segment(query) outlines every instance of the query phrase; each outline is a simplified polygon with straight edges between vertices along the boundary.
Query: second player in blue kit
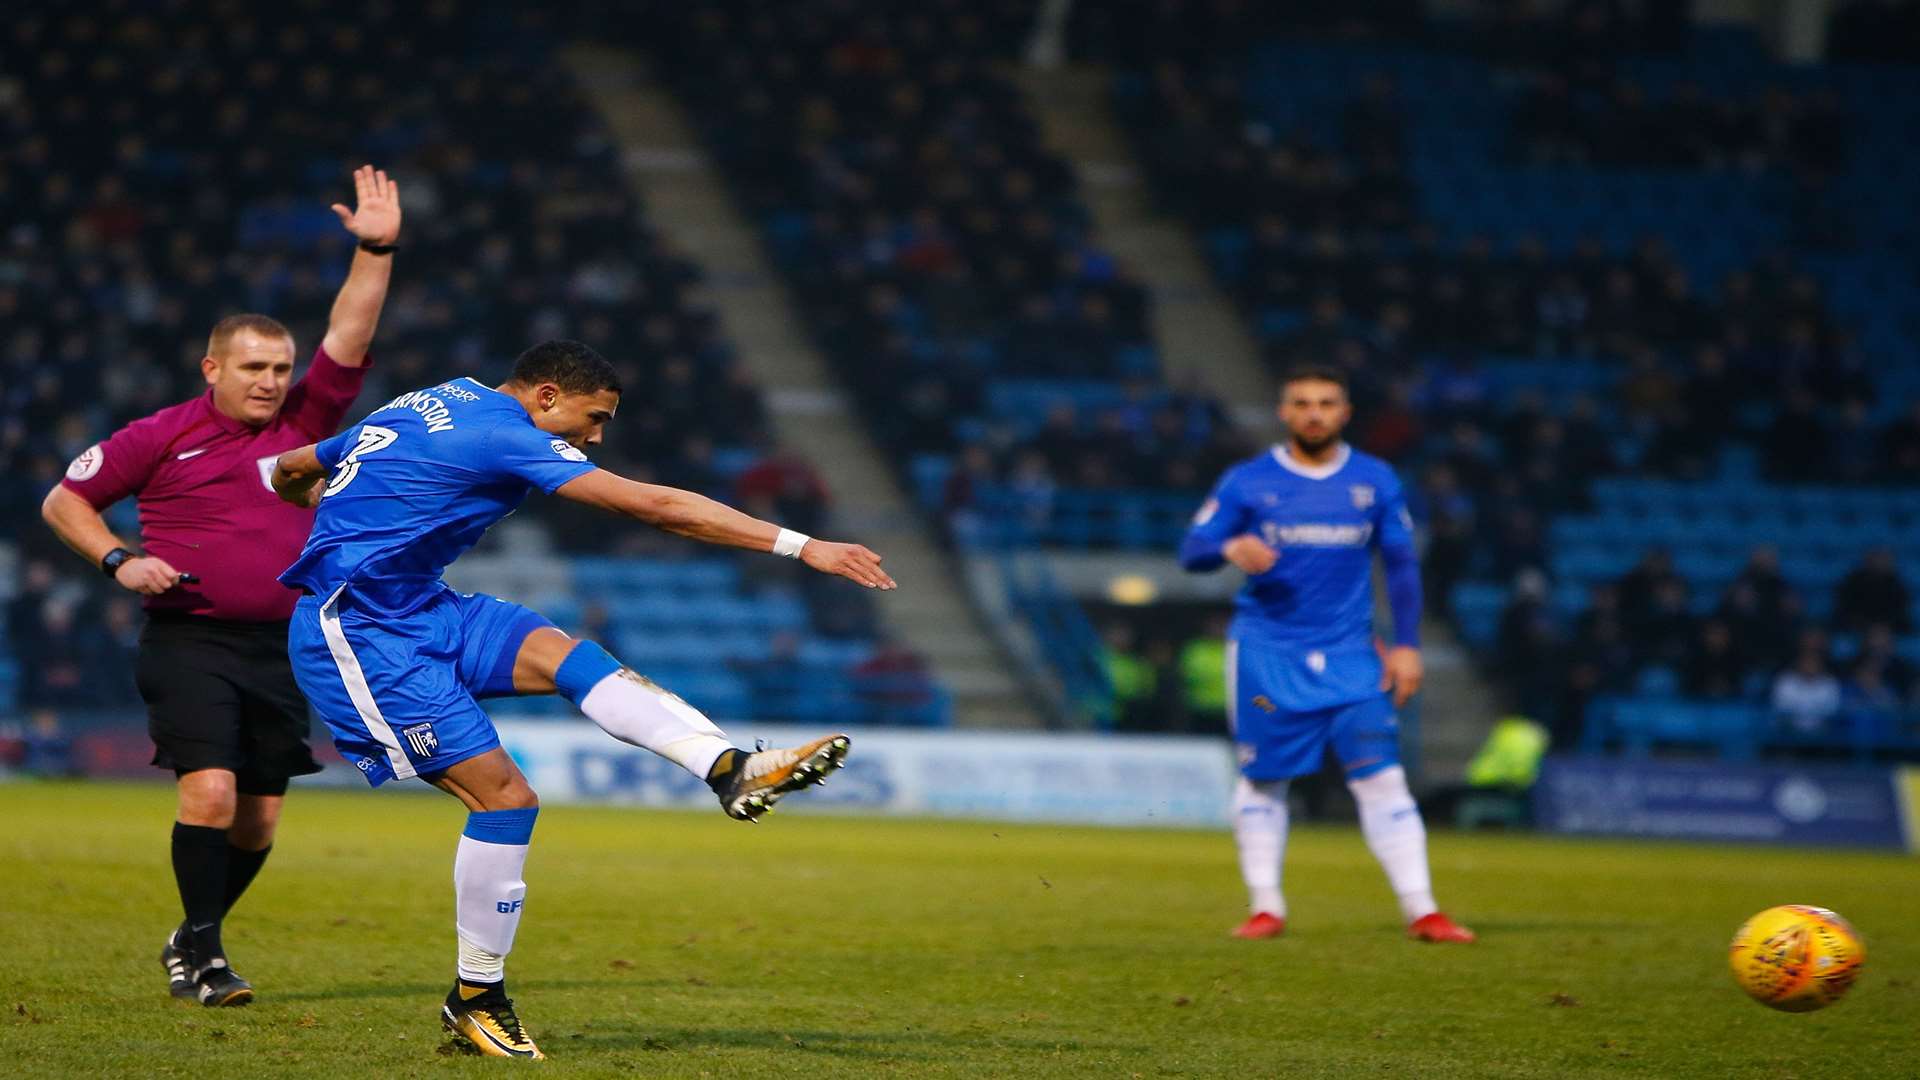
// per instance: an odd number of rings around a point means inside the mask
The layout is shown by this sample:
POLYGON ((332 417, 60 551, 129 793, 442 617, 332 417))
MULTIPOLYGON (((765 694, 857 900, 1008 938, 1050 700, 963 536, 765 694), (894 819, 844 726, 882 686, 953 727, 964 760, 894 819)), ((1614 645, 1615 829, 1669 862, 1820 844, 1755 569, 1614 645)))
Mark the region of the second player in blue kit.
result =
POLYGON ((305 592, 292 617, 287 646, 298 683, 340 749, 373 786, 417 777, 458 797, 470 812, 454 858, 458 979, 442 1008, 443 1024, 471 1049, 495 1056, 542 1057, 505 993, 503 972, 527 896, 522 876, 539 800, 504 747, 477 699, 510 694, 562 694, 610 735, 668 758, 710 785, 731 817, 755 820, 781 798, 841 766, 850 744, 845 735, 828 735, 794 748, 742 751, 689 703, 622 665, 595 642, 574 640, 528 608, 492 597, 457 593, 441 580, 443 569, 522 503, 533 487, 693 539, 786 556, 871 588, 893 589, 874 552, 858 545, 813 540, 687 491, 628 480, 594 466, 586 457, 619 407, 622 387, 610 362, 577 342, 547 342, 525 351, 499 387, 462 377, 400 395, 335 437, 280 455, 272 483, 283 499, 319 508, 304 550, 280 580, 305 592))
POLYGON ((1290 780, 1318 772, 1329 747, 1340 763, 1356 801, 1365 838, 1386 871, 1414 937, 1431 941, 1468 941, 1473 936, 1439 912, 1432 898, 1423 825, 1399 763, 1397 709, 1418 689, 1422 676, 1419 643, 1421 591, 1413 528, 1401 482, 1386 463, 1349 447, 1340 437, 1351 413, 1344 376, 1330 369, 1302 368, 1287 376, 1278 412, 1289 439, 1228 470, 1199 511, 1180 551, 1181 563, 1190 571, 1212 571, 1230 563, 1247 573, 1227 645, 1228 713, 1243 778, 1235 792, 1235 830, 1253 914, 1236 932, 1243 937, 1278 937, 1286 924, 1280 872, 1288 821, 1287 790, 1290 780), (1383 562, 1393 623, 1393 646, 1382 651, 1373 630, 1373 562, 1376 551, 1383 562))

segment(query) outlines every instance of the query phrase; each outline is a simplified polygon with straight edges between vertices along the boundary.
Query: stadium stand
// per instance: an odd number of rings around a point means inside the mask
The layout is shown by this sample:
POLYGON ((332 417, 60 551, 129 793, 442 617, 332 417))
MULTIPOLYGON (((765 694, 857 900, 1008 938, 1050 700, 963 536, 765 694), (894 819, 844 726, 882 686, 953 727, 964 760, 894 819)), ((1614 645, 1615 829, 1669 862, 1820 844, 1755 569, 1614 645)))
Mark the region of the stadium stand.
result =
MULTIPOLYGON (((124 421, 198 392, 203 335, 219 315, 242 309, 278 313, 311 348, 350 250, 327 206, 365 154, 403 180, 407 214, 405 249, 375 347, 377 364, 359 408, 454 370, 499 373, 526 343, 555 336, 583 339, 614 358, 631 389, 601 460, 626 474, 702 490, 806 529, 830 513, 829 491, 803 460, 769 443, 764 400, 701 300, 701 271, 662 240, 621 178, 610 139, 552 54, 557 38, 549 16, 509 4, 380 6, 344 23, 315 1, 271 6, 173 1, 25 13, 7 26, 0 75, 0 208, 8 228, 0 250, 0 481, 8 507, 32 508, 73 455, 124 421), (88 137, 96 124, 120 133, 112 140, 88 137)), ((687 551, 550 500, 539 511, 561 556, 574 556, 570 590, 547 597, 562 624, 590 626, 692 700, 723 716, 861 720, 945 723, 945 696, 918 659, 883 637, 866 596, 818 589, 788 564, 748 568, 748 559, 686 562, 687 551)), ((125 706, 135 702, 128 667, 106 654, 131 648, 138 610, 77 567, 29 511, 5 518, 6 648, 0 651, 0 713, 125 706)), ((114 519, 132 534, 131 504, 114 519)))
MULTIPOLYGON (((1670 743, 1750 756, 1764 750, 1902 754, 1914 751, 1907 605, 1848 613, 1839 596, 1896 596, 1897 563, 1920 555, 1910 536, 1920 331, 1911 321, 1920 290, 1909 252, 1919 214, 1895 193, 1920 163, 1907 137, 1920 115, 1920 72, 1848 62, 1789 68, 1773 61, 1748 29, 1690 27, 1679 5, 1647 5, 1648 23, 1629 22, 1618 5, 1571 3, 1562 17, 1524 17, 1514 5, 1484 19, 1422 22, 1415 4, 1363 5, 1317 20, 1286 5, 1141 3, 1076 12, 1077 50, 1115 63, 1114 92, 1161 204, 1193 225, 1223 285, 1239 299, 1275 368, 1301 357, 1340 362, 1355 377, 1359 441, 1418 478, 1430 593, 1530 712, 1552 722, 1561 744, 1637 751, 1670 743), (1655 547, 1674 553, 1660 588, 1634 584, 1650 611, 1615 615, 1590 601, 1655 547), (1738 580, 1779 554, 1765 616, 1735 615, 1752 602, 1738 580), (1836 586, 1859 563, 1851 592, 1836 586)), ((1835 15, 1836 56, 1887 60, 1847 21, 1867 15, 1845 8, 1835 15)))
POLYGON ((801 6, 732 0, 664 13, 676 26, 644 42, 682 95, 745 206, 759 220, 817 335, 883 446, 895 453, 925 510, 962 521, 963 542, 986 539, 966 526, 991 522, 1015 541, 1130 547, 1164 545, 1169 520, 1186 518, 1195 492, 1242 449, 1217 402, 1164 382, 1151 340, 1146 292, 1094 237, 1070 167, 1044 147, 1018 87, 994 66, 1011 55, 1032 21, 1031 4, 942 2, 906 8, 869 1, 801 6))

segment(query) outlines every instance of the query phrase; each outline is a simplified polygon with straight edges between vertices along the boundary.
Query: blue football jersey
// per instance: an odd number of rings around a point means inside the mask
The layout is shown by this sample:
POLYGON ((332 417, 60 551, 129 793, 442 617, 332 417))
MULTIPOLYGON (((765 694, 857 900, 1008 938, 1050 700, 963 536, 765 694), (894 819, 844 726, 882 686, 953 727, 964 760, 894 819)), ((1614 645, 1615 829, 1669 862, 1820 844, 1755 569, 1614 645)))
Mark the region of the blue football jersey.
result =
POLYGON ((1401 483, 1386 462, 1343 446, 1334 460, 1318 468, 1297 462, 1283 445, 1228 469, 1200 510, 1182 546, 1181 560, 1189 570, 1212 570, 1223 564, 1222 546, 1233 537, 1252 532, 1280 555, 1269 571, 1250 577, 1236 599, 1236 615, 1231 633, 1240 648, 1274 652, 1281 664, 1277 706, 1290 712, 1326 708, 1378 696, 1381 665, 1374 645, 1372 563, 1375 550, 1382 552, 1394 590, 1395 623, 1395 638, 1401 644, 1417 644, 1418 584, 1412 524, 1401 483), (1401 582, 1412 581, 1412 600, 1406 600, 1401 582))
POLYGON ((533 485, 549 493, 595 468, 578 448, 537 428, 520 402, 471 378, 461 378, 400 395, 315 448, 322 464, 331 470, 313 528, 299 558, 278 580, 324 598, 350 584, 357 604, 401 615, 416 609, 446 587, 440 580, 445 567, 475 544, 487 529, 519 507, 533 485))

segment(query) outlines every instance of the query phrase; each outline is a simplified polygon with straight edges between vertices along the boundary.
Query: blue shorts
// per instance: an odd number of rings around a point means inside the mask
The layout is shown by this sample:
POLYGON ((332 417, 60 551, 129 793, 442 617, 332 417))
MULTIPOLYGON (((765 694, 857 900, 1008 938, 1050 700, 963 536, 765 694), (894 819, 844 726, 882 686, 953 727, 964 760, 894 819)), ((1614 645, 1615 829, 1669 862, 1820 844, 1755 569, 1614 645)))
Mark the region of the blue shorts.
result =
POLYGON ((371 785, 435 773, 501 745, 491 721, 476 699, 513 694, 512 671, 521 645, 532 631, 554 624, 523 606, 481 594, 461 594, 448 588, 413 613, 399 617, 357 608, 350 593, 338 593, 331 601, 310 595, 299 600, 290 624, 288 645, 295 677, 315 713, 325 722, 340 753, 358 768, 371 785))
POLYGON ((1243 776, 1254 781, 1270 781, 1317 774, 1330 743, 1349 779, 1360 779, 1399 764, 1397 715, 1385 693, 1371 694, 1361 700, 1319 708, 1292 710, 1281 705, 1288 698, 1277 689, 1271 665, 1236 648, 1230 654, 1228 719, 1243 776))

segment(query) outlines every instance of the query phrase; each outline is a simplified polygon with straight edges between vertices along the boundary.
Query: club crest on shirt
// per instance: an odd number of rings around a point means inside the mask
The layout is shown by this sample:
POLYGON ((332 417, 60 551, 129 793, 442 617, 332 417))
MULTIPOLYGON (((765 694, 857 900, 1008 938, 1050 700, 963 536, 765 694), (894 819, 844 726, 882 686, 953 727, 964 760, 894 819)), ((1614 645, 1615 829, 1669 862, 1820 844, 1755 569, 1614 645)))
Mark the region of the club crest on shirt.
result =
POLYGON ((104 463, 104 455, 100 444, 95 444, 80 453, 70 464, 65 473, 67 478, 76 482, 84 482, 97 475, 104 463))
POLYGON ((555 439, 550 441, 550 446, 556 454, 569 461, 584 462, 588 460, 587 455, 582 451, 563 440, 555 439))
POLYGON ((263 485, 269 492, 273 492, 272 477, 279 455, 275 454, 256 459, 256 465, 263 485))
POLYGON ((1364 510, 1372 506, 1375 501, 1375 489, 1372 485, 1357 484, 1350 487, 1350 493, 1353 506, 1357 509, 1364 510))

